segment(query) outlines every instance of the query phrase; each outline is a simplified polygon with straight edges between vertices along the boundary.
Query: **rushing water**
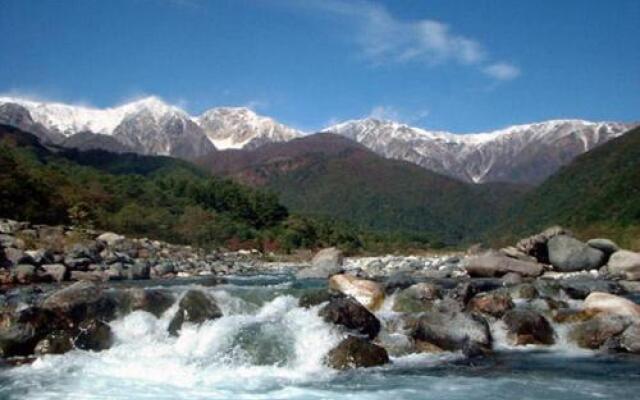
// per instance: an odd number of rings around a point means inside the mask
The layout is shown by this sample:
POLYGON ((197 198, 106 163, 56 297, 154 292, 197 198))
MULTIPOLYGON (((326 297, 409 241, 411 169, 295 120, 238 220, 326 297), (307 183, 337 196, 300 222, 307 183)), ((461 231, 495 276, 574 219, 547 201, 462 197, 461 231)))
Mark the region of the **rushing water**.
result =
POLYGON ((625 399, 640 398, 640 361, 634 358, 608 357, 556 347, 545 352, 538 349, 514 350, 503 347, 495 356, 470 362, 455 354, 432 355, 420 354, 392 358, 393 363, 386 367, 342 372, 333 371, 322 364, 323 356, 344 336, 339 330, 323 322, 317 315, 317 308, 306 309, 298 307, 297 297, 320 282, 296 282, 282 275, 232 279, 228 284, 212 287, 189 283, 170 286, 178 295, 193 286, 207 291, 215 297, 225 316, 197 327, 185 325, 179 337, 171 337, 165 332, 176 306, 159 318, 140 310, 111 323, 117 342, 110 350, 98 353, 77 351, 58 356, 45 356, 28 365, 0 368, 0 399, 450 399, 625 399))

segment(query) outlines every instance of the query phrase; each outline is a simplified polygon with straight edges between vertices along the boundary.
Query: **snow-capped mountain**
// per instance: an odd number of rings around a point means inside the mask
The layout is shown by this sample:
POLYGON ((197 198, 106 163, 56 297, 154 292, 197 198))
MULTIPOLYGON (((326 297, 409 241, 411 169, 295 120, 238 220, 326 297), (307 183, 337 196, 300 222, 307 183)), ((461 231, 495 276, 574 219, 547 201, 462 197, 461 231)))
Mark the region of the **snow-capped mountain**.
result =
POLYGON ((181 109, 168 104, 156 97, 150 97, 115 107, 102 109, 58 103, 43 102, 14 98, 0 98, 0 123, 6 123, 34 133, 42 139, 59 144, 73 146, 82 142, 82 148, 105 148, 114 149, 114 140, 127 150, 145 154, 170 155, 185 158, 197 158, 219 148, 254 148, 266 143, 292 139, 302 134, 269 118, 260 116, 245 108, 214 108, 197 117, 190 115, 181 109), (101 135, 107 135, 113 138, 108 140, 101 135), (81 133, 82 139, 73 138, 81 133))
POLYGON ((222 107, 208 110, 198 118, 198 122, 214 145, 220 150, 245 148, 250 149, 258 147, 266 143, 287 141, 301 136, 303 133, 279 123, 271 118, 260 116, 247 108, 237 107, 222 107))
POLYGON ((368 118, 344 122, 322 130, 345 136, 362 144, 385 157, 410 161, 431 170, 469 182, 480 183, 501 181, 530 184, 539 183, 579 155, 627 131, 632 125, 612 122, 591 122, 579 120, 555 120, 532 124, 514 126, 494 132, 470 134, 454 134, 447 132, 429 131, 394 122, 368 118))

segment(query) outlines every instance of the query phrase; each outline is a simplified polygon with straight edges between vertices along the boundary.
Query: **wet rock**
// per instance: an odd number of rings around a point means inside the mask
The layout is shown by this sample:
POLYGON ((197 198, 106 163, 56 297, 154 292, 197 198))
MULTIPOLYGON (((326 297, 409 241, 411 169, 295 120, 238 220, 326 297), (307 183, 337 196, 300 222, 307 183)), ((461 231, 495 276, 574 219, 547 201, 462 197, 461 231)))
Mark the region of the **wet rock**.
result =
POLYGON ((382 304, 384 300, 384 291, 381 284, 377 282, 369 280, 359 279, 351 275, 342 274, 332 275, 329 281, 329 286, 331 290, 341 293, 347 296, 351 296, 361 304, 370 310, 377 310, 382 304))
POLYGON ((583 308, 587 310, 591 309, 605 313, 633 317, 640 317, 640 305, 633 302, 622 297, 600 292, 593 292, 584 300, 583 308))
POLYGON ((554 343, 554 332, 548 321, 541 315, 534 311, 525 309, 515 309, 507 312, 502 319, 506 327, 508 339, 515 345, 525 345, 529 344, 546 345, 550 345, 554 343))
POLYGON ((169 274, 171 274, 175 272, 175 268, 173 263, 171 262, 163 262, 158 264, 153 267, 153 271, 156 276, 163 276, 169 274))
POLYGON ((569 333, 569 338, 581 347, 589 349, 598 349, 605 345, 610 340, 624 331, 630 324, 628 317, 611 314, 601 313, 590 319, 575 325, 569 333))
POLYGON ((619 250, 620 250, 619 246, 611 240, 604 238, 595 238, 588 241, 587 240, 587 244, 591 247, 602 251, 605 255, 609 255, 619 250))
POLYGON ((384 287, 385 293, 390 294, 394 292, 399 289, 405 289, 417 283, 416 278, 408 273, 404 272, 396 272, 389 276, 384 282, 384 287))
POLYGON ((406 312, 410 313, 427 311, 433 309, 434 301, 441 298, 442 294, 440 290, 436 285, 429 283, 418 283, 397 293, 394 298, 393 310, 397 312, 406 312))
POLYGON ((36 344, 52 329, 63 322, 49 311, 34 307, 29 307, 16 312, 6 311, 0 315, 0 357, 24 356, 33 354, 36 344))
POLYGON ((337 298, 332 300, 319 311, 319 316, 328 322, 346 327, 348 329, 363 335, 367 335, 371 339, 375 338, 378 334, 381 326, 379 320, 368 310, 358 302, 351 298, 337 298))
POLYGON ((640 322, 636 322, 628 327, 621 336, 620 341, 620 345, 622 349, 626 351, 631 353, 640 354, 640 322))
POLYGON ((86 319, 95 319, 110 320, 114 317, 116 309, 115 301, 104 293, 102 289, 94 283, 86 281, 80 281, 70 286, 55 292, 47 297, 42 304, 43 309, 51 310, 66 315, 76 322, 82 321, 86 319))
POLYGON ((350 336, 345 339, 336 347, 329 352, 326 357, 326 362, 330 367, 341 370, 355 368, 364 368, 378 366, 386 364, 390 362, 388 355, 385 349, 361 338, 350 336))
POLYGON ((328 290, 324 289, 319 289, 311 291, 307 291, 303 294, 301 296, 299 300, 299 304, 301 307, 308 308, 330 301, 337 298, 344 298, 345 296, 340 293, 329 292, 328 290))
POLYGON ((175 298, 170 291, 161 289, 153 289, 133 288, 117 292, 115 296, 118 302, 119 309, 122 314, 127 314, 134 311, 140 310, 148 312, 159 318, 166 311, 174 304, 175 298))
POLYGON ((105 272, 105 277, 106 275, 107 280, 114 281, 123 280, 125 277, 124 268, 122 264, 120 263, 116 263, 109 265, 105 272))
POLYGON ((510 296, 506 293, 499 292, 495 291, 496 292, 484 293, 476 296, 471 299, 468 304, 468 309, 471 311, 490 315, 498 318, 505 314, 510 309, 514 308, 514 304, 510 296))
POLYGON ((127 270, 127 278, 131 280, 145 280, 150 278, 150 267, 147 263, 143 262, 139 262, 130 266, 127 270))
POLYGON ((542 265, 535 263, 519 260, 498 254, 487 254, 470 258, 465 261, 465 268, 468 274, 473 277, 489 277, 502 276, 510 272, 514 272, 524 276, 535 277, 541 275, 543 271, 542 265))
POLYGON ((517 249, 522 252, 537 259, 539 263, 548 264, 549 262, 547 243, 550 239, 558 235, 567 235, 571 236, 571 233, 567 230, 559 226, 555 226, 547 229, 542 232, 519 241, 516 246, 517 249))
POLYGON ((607 266, 609 273, 616 276, 620 276, 628 280, 640 280, 640 253, 636 253, 624 250, 620 250, 612 254, 608 262, 607 266))
POLYGON ((48 275, 52 281, 61 282, 68 279, 69 275, 66 266, 62 264, 46 264, 41 267, 44 271, 44 273, 48 275))
POLYGON ((492 342, 488 324, 483 318, 477 315, 473 315, 460 312, 440 312, 436 311, 422 314, 418 317, 414 318, 410 318, 407 322, 408 329, 415 340, 430 343, 440 349, 448 351, 462 351, 469 355, 476 355, 485 353, 490 351, 492 342))
POLYGON ((572 237, 565 235, 558 235, 549 240, 547 244, 549 256, 549 260, 556 270, 562 272, 568 272, 597 269, 604 265, 606 260, 605 253, 582 242, 572 237))
POLYGON ((591 292, 601 292, 615 294, 624 294, 625 292, 624 288, 619 284, 617 282, 611 281, 588 279, 567 279, 557 281, 558 286, 571 298, 581 300, 586 298, 591 292))
POLYGON ((34 354, 38 355, 53 354, 63 354, 74 348, 72 335, 64 331, 55 331, 48 334, 36 344, 34 351, 34 354))
POLYGON ((83 350, 100 351, 108 349, 111 347, 114 341, 114 337, 109 325, 99 320, 86 320, 81 323, 79 327, 79 332, 75 339, 74 343, 76 347, 83 350))
POLYGON ((532 299, 538 296, 539 292, 533 284, 528 283, 524 283, 508 289, 510 296, 514 299, 528 299, 526 300, 532 299))
POLYGON ((310 268, 306 268, 297 272, 296 277, 299 279, 315 278, 324 279, 328 278, 332 275, 337 274, 341 272, 344 259, 342 251, 333 247, 319 251, 312 259, 312 264, 310 268))
POLYGON ((554 322, 561 323, 574 323, 587 321, 600 313, 600 311, 591 309, 589 310, 579 310, 567 308, 556 310, 553 314, 553 318, 554 322))
POLYGON ((184 322, 188 322, 196 324, 200 324, 208 320, 212 320, 222 317, 222 313, 215 301, 202 291, 196 290, 189 290, 182 298, 179 303, 179 308, 169 325, 168 330, 170 334, 177 335, 181 328, 184 322))

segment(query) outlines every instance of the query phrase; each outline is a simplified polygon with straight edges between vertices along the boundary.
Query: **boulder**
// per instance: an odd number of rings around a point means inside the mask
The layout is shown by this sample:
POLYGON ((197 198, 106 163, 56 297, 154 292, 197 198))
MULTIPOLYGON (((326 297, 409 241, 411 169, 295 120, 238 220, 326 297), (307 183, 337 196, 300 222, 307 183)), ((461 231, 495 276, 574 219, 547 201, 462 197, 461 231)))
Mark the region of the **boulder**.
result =
POLYGON ((34 351, 34 354, 38 355, 53 354, 63 354, 73 349, 74 345, 72 336, 68 333, 64 331, 55 331, 48 334, 36 344, 34 351))
POLYGON ((314 278, 325 279, 332 275, 340 273, 342 270, 343 259, 344 259, 342 251, 336 248, 332 247, 320 251, 313 257, 310 268, 303 269, 297 272, 296 277, 300 279, 314 278))
POLYGON ((635 322, 625 330, 621 336, 620 341, 620 346, 623 350, 631 353, 640 354, 640 322, 635 322))
POLYGON ((131 280, 145 280, 150 278, 150 265, 145 262, 139 262, 129 266, 127 270, 127 278, 131 280))
POLYGON ((29 256, 33 261, 34 265, 40 266, 41 265, 53 262, 53 254, 51 251, 44 249, 39 249, 35 250, 28 250, 24 253, 29 256))
POLYGON ((537 262, 536 258, 527 254, 523 252, 517 248, 512 246, 508 246, 510 247, 506 247, 499 250, 500 253, 506 256, 524 261, 533 262, 537 262))
POLYGON ((109 325, 99 320, 86 320, 81 323, 79 327, 79 332, 75 339, 74 343, 76 347, 83 350, 100 351, 105 350, 110 348, 114 341, 114 336, 109 325))
POLYGON ((329 301, 335 298, 345 297, 340 293, 332 293, 325 289, 318 289, 311 291, 306 291, 299 299, 299 303, 300 307, 309 308, 329 301))
POLYGON ((29 264, 34 265, 35 261, 27 254, 23 251, 19 249, 13 248, 5 248, 3 252, 4 254, 4 258, 10 265, 29 264))
POLYGON ((494 292, 484 293, 477 295, 470 300, 467 306, 470 311, 490 315, 499 318, 505 314, 509 310, 514 309, 514 304, 509 294, 501 292, 495 291, 494 292))
POLYGON ((594 317, 575 325, 569 333, 569 338, 581 347, 589 349, 599 349, 609 342, 615 337, 623 332, 630 324, 629 318, 624 316, 604 313, 606 314, 599 314, 594 317))
POLYGON ((125 237, 111 232, 105 232, 97 237, 97 240, 103 243, 107 246, 112 247, 116 246, 121 243, 125 240, 125 237))
POLYGON ((124 315, 134 311, 140 310, 148 312, 159 318, 166 311, 172 306, 175 301, 173 294, 170 291, 161 289, 153 289, 133 288, 117 292, 115 296, 117 300, 120 312, 124 315))
POLYGON ((331 290, 335 291, 354 298, 361 304, 370 310, 377 310, 382 304, 384 300, 384 291, 382 285, 375 281, 360 279, 351 275, 341 274, 330 276, 329 281, 329 286, 331 290))
POLYGON ((570 272, 597 269, 604 265, 606 261, 605 253, 582 242, 572 237, 565 235, 559 235, 550 239, 547 244, 549 256, 549 260, 556 270, 562 272, 570 272))
POLYGON ((92 282, 84 281, 80 281, 70 286, 57 291, 50 295, 43 301, 42 306, 44 309, 57 312, 67 316, 77 323, 86 319, 97 319, 110 320, 115 316, 116 304, 114 300, 105 294, 99 286, 92 282))
POLYGON ((29 225, 26 223, 8 219, 0 219, 0 233, 5 234, 13 235, 22 229, 26 228, 29 225))
POLYGON ((640 317, 640 305, 633 302, 622 297, 602 292, 593 292, 587 296, 582 307, 586 310, 596 310, 603 313, 632 317, 640 317))
POLYGON ((175 272, 175 268, 173 263, 168 261, 166 262, 162 262, 158 264, 153 267, 153 271, 156 276, 163 276, 169 274, 171 274, 175 272))
POLYGON ((325 361, 330 367, 341 370, 355 368, 364 368, 378 366, 386 364, 390 362, 388 355, 385 349, 366 340, 353 336, 349 336, 345 339, 327 354, 325 361))
POLYGON ((177 335, 181 328, 184 322, 188 322, 196 324, 200 324, 208 320, 212 320, 224 316, 215 301, 202 291, 196 290, 189 290, 182 298, 179 303, 179 307, 169 325, 168 330, 171 335, 177 335))
POLYGON ((516 259, 499 254, 489 254, 468 258, 465 263, 465 268, 468 274, 473 277, 489 277, 502 276, 511 272, 517 273, 523 276, 536 277, 543 273, 543 266, 540 264, 516 259))
POLYGON ((515 345, 526 345, 530 344, 545 345, 549 345, 554 344, 554 332, 549 322, 543 316, 532 310, 524 309, 515 309, 506 312, 502 320, 506 326, 508 339, 515 345))
POLYGON ((46 264, 41 267, 45 274, 49 276, 51 280, 59 283, 69 278, 69 275, 66 266, 62 264, 46 264))
POLYGON ((48 332, 64 322, 59 319, 51 312, 35 307, 29 307, 15 312, 6 311, 0 315, 0 357, 25 356, 32 354, 38 342, 45 337, 48 332))
POLYGON ((0 234, 0 248, 16 247, 17 241, 17 240, 13 235, 5 234, 0 234))
POLYGON ((521 240, 516 244, 516 248, 523 253, 533 257, 538 260, 538 262, 545 264, 549 264, 549 259, 547 246, 547 242, 552 238, 558 235, 567 235, 571 236, 571 233, 563 228, 558 226, 554 226, 547 229, 540 233, 521 240))
POLYGON ((406 324, 409 331, 414 340, 428 343, 440 349, 448 351, 462 351, 468 355, 484 354, 490 351, 492 342, 488 322, 478 315, 459 312, 447 312, 433 311, 409 319, 406 324))
POLYGON ((12 273, 16 282, 20 284, 29 284, 37 281, 36 267, 32 265, 26 264, 21 264, 16 266, 12 269, 12 273))
POLYGON ((319 311, 319 315, 327 322, 343 326, 359 334, 366 335, 371 339, 375 338, 379 333, 381 326, 380 321, 368 310, 358 302, 351 298, 333 298, 319 311))
POLYGON ((441 298, 442 294, 440 290, 436 285, 429 283, 418 283, 396 293, 394 299, 393 310, 397 312, 407 312, 411 313, 416 312, 424 312, 432 309, 435 301, 441 298))
POLYGON ((640 253, 633 252, 624 250, 620 250, 613 253, 609 259, 607 268, 608 268, 609 273, 615 276, 620 276, 628 280, 640 280, 640 253))
POLYGON ((605 255, 609 255, 614 253, 621 249, 619 247, 615 242, 605 238, 595 238, 587 241, 587 245, 591 247, 602 251, 605 255))

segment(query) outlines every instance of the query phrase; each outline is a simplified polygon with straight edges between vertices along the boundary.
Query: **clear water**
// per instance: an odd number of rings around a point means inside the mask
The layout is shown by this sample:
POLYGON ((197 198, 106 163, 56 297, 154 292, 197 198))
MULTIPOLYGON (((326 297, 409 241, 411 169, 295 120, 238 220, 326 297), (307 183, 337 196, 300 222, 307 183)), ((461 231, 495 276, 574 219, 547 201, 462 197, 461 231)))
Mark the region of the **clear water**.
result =
POLYGON ((161 319, 145 312, 135 312, 111 324, 118 341, 110 350, 99 353, 75 351, 59 356, 46 356, 29 365, 0 368, 0 399, 449 399, 564 399, 640 399, 640 358, 603 356, 556 347, 547 351, 533 348, 515 351, 504 347, 496 356, 471 362, 456 354, 430 355, 411 355, 393 358, 393 364, 380 368, 338 372, 325 367, 322 362, 324 356, 344 335, 317 317, 317 309, 300 309, 297 298, 305 291, 322 284, 314 281, 296 282, 283 275, 234 279, 222 286, 202 286, 195 282, 174 281, 170 289, 179 293, 195 286, 214 295, 226 316, 198 327, 186 325, 178 338, 167 336, 166 329, 174 309, 170 309, 161 319))

